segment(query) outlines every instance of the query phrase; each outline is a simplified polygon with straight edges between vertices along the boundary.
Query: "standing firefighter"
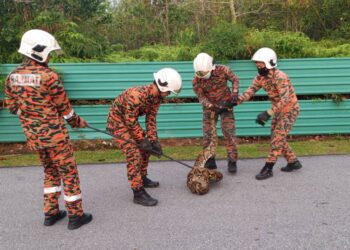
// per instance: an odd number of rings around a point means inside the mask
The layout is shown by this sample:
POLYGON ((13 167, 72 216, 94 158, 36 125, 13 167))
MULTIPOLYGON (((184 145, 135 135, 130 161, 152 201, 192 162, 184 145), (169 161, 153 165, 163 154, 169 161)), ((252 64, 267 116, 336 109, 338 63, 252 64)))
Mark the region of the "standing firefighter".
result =
POLYGON ((107 125, 107 130, 120 139, 115 138, 115 141, 125 156, 127 161, 127 175, 134 195, 133 202, 145 206, 155 206, 158 201, 150 196, 144 188, 151 188, 159 186, 159 182, 150 180, 147 176, 147 170, 150 154, 158 156, 162 154, 161 146, 158 140, 156 121, 156 117, 162 100, 172 92, 177 95, 181 91, 182 82, 181 77, 178 72, 170 68, 163 68, 154 74, 154 82, 148 85, 128 88, 115 99, 110 109, 107 125), (138 117, 146 115, 146 131, 143 130, 138 121, 138 117))
POLYGON ((258 71, 258 74, 253 81, 252 85, 239 97, 239 103, 250 99, 262 87, 267 93, 272 103, 272 108, 259 114, 256 119, 256 123, 264 126, 267 121, 272 117, 271 132, 271 142, 270 151, 265 164, 260 173, 256 175, 256 179, 261 180, 274 176, 273 175, 272 169, 277 160, 278 156, 282 154, 286 159, 288 163, 285 167, 281 168, 282 171, 289 172, 299 169, 302 167, 296 156, 287 142, 287 135, 292 128, 298 116, 300 110, 298 100, 293 87, 287 75, 276 68, 277 64, 277 55, 271 48, 261 48, 253 55, 252 59, 255 63, 258 71))
POLYGON ((69 218, 68 229, 76 229, 92 220, 92 215, 83 212, 79 176, 68 133, 64 120, 65 119, 72 128, 78 127, 83 129, 87 123, 75 113, 70 103, 61 81, 58 76, 48 65, 50 51, 62 52, 60 47, 52 35, 42 30, 30 30, 23 35, 18 52, 25 56, 23 63, 11 72, 6 80, 5 91, 5 100, 10 112, 18 115, 29 147, 37 152, 44 167, 44 212, 45 216, 44 225, 50 226, 66 216, 66 212, 59 209, 58 199, 61 192, 61 180, 63 184, 64 198, 69 218))
MULTIPOLYGON (((211 129, 212 119, 217 123, 219 115, 221 116, 221 127, 226 145, 228 162, 228 171, 232 173, 237 173, 237 148, 235 134, 235 125, 234 114, 232 109, 237 103, 239 88, 239 82, 238 78, 231 70, 228 66, 222 65, 213 65, 213 58, 205 53, 201 53, 194 59, 194 63, 195 76, 192 81, 194 91, 203 107, 203 149, 207 148, 216 136, 212 134, 211 129), (227 85, 228 80, 232 82, 232 93, 227 85), (214 116, 210 116, 212 112, 216 112, 214 116)), ((206 168, 211 169, 216 169, 215 155, 208 159, 205 165, 206 168)))

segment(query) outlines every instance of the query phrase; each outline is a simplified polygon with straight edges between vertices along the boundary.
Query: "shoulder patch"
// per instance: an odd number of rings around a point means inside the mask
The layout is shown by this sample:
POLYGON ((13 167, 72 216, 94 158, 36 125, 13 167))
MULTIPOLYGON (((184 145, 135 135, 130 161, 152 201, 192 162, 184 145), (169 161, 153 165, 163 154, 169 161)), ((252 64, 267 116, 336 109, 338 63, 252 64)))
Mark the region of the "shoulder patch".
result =
POLYGON ((11 74, 9 77, 10 83, 11 85, 18 86, 29 86, 36 87, 40 86, 41 80, 41 75, 39 74, 11 74))

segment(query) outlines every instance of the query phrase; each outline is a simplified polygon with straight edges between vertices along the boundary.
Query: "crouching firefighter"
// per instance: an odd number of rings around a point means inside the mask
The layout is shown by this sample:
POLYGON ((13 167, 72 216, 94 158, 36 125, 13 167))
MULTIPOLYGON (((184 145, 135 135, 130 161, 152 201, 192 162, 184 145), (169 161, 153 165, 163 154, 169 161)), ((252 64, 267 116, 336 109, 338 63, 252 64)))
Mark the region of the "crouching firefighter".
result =
POLYGON ((270 151, 265 164, 260 173, 256 175, 256 180, 262 180, 273 176, 273 167, 276 162, 278 157, 282 154, 287 161, 287 165, 280 169, 285 172, 290 172, 301 168, 302 166, 287 141, 287 135, 292 128, 297 118, 300 111, 298 100, 293 87, 287 75, 276 68, 277 64, 277 55, 271 48, 261 48, 253 55, 252 60, 255 61, 258 73, 250 87, 239 97, 238 103, 241 103, 251 98, 261 87, 267 92, 268 96, 272 103, 272 108, 262 112, 256 117, 256 123, 264 126, 268 120, 272 117, 271 128, 271 134, 270 151))
MULTIPOLYGON (((236 132, 233 107, 237 105, 237 101, 239 89, 239 79, 231 70, 228 66, 222 65, 213 65, 213 58, 205 53, 199 53, 193 63, 194 66, 195 76, 192 81, 194 91, 203 107, 203 151, 213 142, 215 136, 211 131, 212 120, 217 123, 219 116, 221 116, 221 128, 226 145, 228 164, 228 172, 235 174, 237 171, 237 147, 235 134, 236 132), (232 92, 231 88, 227 86, 227 81, 231 81, 232 85, 232 92), (214 112, 214 116, 210 115, 214 112)), ((213 156, 209 158, 205 165, 206 168, 211 169, 216 169, 215 152, 213 156)))
POLYGON ((158 156, 162 156, 162 149, 158 139, 156 123, 156 117, 162 100, 172 92, 177 95, 181 91, 182 82, 181 77, 177 71, 171 68, 163 68, 154 74, 154 82, 148 85, 133 87, 127 89, 116 98, 110 108, 107 124, 107 129, 113 136, 119 150, 121 149, 126 158, 127 164, 127 174, 130 185, 134 195, 133 199, 134 203, 146 206, 155 206, 158 201, 152 197, 146 192, 145 188, 151 188, 158 187, 159 183, 148 178, 147 171, 150 154, 158 156), (145 115, 145 131, 139 124, 138 117, 145 115))
POLYGON ((74 112, 68 98, 61 81, 57 74, 48 65, 51 51, 61 52, 60 46, 52 35, 44 31, 35 29, 27 31, 22 38, 18 52, 25 56, 22 64, 13 70, 6 79, 5 88, 5 100, 11 114, 18 115, 29 147, 37 153, 44 168, 44 226, 51 226, 66 216, 66 211, 60 210, 58 200, 62 189, 61 182, 63 182, 63 190, 65 203, 69 216, 68 229, 76 229, 92 220, 92 215, 84 212, 82 206, 82 197, 78 172, 68 132, 64 120, 66 120, 72 128, 76 127, 85 128, 86 122, 74 112))

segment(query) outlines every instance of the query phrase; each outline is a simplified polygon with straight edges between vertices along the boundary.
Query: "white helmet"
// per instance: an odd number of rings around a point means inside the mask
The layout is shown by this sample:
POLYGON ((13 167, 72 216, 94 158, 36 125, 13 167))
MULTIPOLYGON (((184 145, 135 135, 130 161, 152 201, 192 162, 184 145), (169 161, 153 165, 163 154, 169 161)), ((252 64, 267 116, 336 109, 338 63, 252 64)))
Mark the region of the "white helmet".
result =
POLYGON ((260 48, 260 49, 256 51, 251 60, 255 61, 264 62, 266 66, 267 69, 271 69, 276 67, 277 65, 277 56, 274 50, 273 50, 269 48, 260 48))
POLYGON ((212 71, 215 67, 213 64, 213 57, 210 56, 206 53, 201 53, 197 55, 193 62, 194 70, 196 72, 200 72, 198 71, 204 72, 208 72, 212 71))
POLYGON ((22 37, 21 43, 18 52, 32 59, 41 63, 45 62, 50 52, 55 51, 58 53, 63 53, 60 46, 56 40, 52 35, 45 31, 37 29, 33 29, 26 32, 22 37))
POLYGON ((154 75, 154 79, 158 87, 161 92, 165 92, 170 91, 177 95, 178 94, 180 93, 182 86, 182 80, 180 74, 175 70, 171 68, 164 68, 153 74, 154 75))

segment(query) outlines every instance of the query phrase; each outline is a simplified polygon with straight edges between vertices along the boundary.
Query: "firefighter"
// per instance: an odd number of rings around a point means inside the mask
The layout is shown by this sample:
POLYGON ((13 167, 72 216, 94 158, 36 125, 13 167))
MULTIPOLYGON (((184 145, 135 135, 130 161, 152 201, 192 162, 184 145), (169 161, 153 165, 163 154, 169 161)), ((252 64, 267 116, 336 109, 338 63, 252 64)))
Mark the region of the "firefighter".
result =
POLYGON ((110 108, 107 124, 107 130, 115 136, 120 138, 114 138, 118 148, 121 149, 127 160, 127 174, 130 185, 134 195, 133 200, 134 203, 146 206, 155 206, 158 201, 152 197, 146 192, 145 188, 154 188, 159 186, 159 182, 150 180, 147 175, 147 171, 150 154, 154 154, 158 157, 162 155, 162 149, 158 137, 156 123, 156 117, 162 100, 172 92, 177 95, 181 91, 182 82, 181 77, 177 71, 171 68, 163 68, 154 74, 154 79, 153 83, 143 86, 132 87, 127 89, 116 98, 110 108), (145 115, 145 123, 146 129, 144 130, 139 123, 138 118, 145 115))
MULTIPOLYGON (((231 70, 228 66, 222 65, 213 65, 213 58, 209 55, 205 53, 199 53, 193 61, 195 75, 192 81, 194 91, 203 107, 203 116, 202 120, 203 128, 203 149, 207 148, 217 135, 213 135, 210 128, 212 123, 212 119, 214 119, 216 124, 220 115, 221 117, 221 127, 226 145, 228 164, 228 171, 233 174, 237 172, 237 147, 235 134, 236 132, 233 108, 237 104, 239 89, 239 79, 231 70), (232 85, 232 92, 227 85, 227 81, 231 81, 232 85), (211 116, 211 112, 215 112, 215 116, 211 116)), ((217 167, 214 155, 208 159, 205 165, 206 168, 211 169, 216 169, 217 167)))
POLYGON ((299 114, 300 110, 298 100, 291 82, 285 73, 277 69, 277 55, 271 48, 261 48, 252 56, 252 61, 255 61, 258 73, 251 85, 239 98, 238 102, 239 104, 250 99, 262 87, 267 93, 272 104, 271 108, 258 114, 255 122, 263 126, 272 116, 270 150, 264 166, 256 177, 257 180, 262 180, 273 176, 273 167, 276 162, 278 157, 282 154, 287 161, 287 165, 281 168, 282 171, 289 172, 302 168, 302 166, 287 141, 287 135, 292 128, 299 114))
POLYGON ((8 75, 5 85, 5 101, 11 113, 19 116, 22 128, 27 140, 28 147, 37 153, 44 168, 44 226, 50 226, 67 216, 67 212, 59 209, 58 199, 61 193, 63 181, 64 198, 69 218, 68 229, 76 229, 92 220, 92 215, 83 212, 79 177, 76 163, 66 126, 64 120, 73 128, 84 128, 86 124, 85 120, 75 113, 71 105, 60 78, 48 65, 50 58, 50 53, 54 51, 58 53, 62 52, 58 43, 52 35, 42 30, 35 29, 27 31, 23 36, 18 52, 24 55, 23 62, 8 75))

